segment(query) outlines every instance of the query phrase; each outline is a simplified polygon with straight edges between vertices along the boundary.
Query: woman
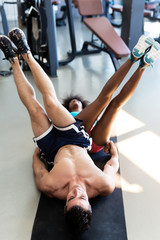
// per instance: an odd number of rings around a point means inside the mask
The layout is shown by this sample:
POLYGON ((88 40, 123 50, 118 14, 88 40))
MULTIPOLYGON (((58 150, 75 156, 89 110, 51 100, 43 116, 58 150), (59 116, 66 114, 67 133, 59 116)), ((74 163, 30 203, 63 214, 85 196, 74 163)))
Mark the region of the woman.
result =
MULTIPOLYGON (((87 100, 84 100, 82 96, 78 95, 71 95, 67 97, 63 100, 63 106, 70 112, 72 116, 76 118, 77 115, 86 107, 91 103, 87 100)), ((90 151, 90 153, 94 153, 98 152, 104 148, 104 146, 100 146, 96 145, 92 140, 92 147, 90 151)), ((96 121, 91 129, 90 129, 89 134, 91 137, 91 133, 93 128, 96 123, 96 121)))

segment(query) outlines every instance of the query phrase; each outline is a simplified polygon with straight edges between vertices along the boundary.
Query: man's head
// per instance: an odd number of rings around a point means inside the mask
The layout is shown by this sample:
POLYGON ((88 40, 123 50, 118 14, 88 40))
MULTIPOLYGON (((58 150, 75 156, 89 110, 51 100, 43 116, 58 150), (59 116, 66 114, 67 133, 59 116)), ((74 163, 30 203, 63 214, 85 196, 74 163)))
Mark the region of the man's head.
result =
POLYGON ((66 221, 71 230, 77 234, 79 234, 85 231, 89 228, 91 221, 92 212, 91 210, 91 206, 88 200, 88 197, 85 190, 79 185, 75 185, 72 189, 68 194, 65 209, 65 213, 66 221))

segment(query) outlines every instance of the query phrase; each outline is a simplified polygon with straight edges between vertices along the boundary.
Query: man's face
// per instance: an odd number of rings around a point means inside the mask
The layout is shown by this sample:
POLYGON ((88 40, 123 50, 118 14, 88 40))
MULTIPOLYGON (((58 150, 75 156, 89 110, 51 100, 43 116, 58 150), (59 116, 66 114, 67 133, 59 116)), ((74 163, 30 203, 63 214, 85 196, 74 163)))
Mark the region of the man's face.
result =
POLYGON ((68 193, 66 202, 67 210, 68 210, 75 205, 81 206, 83 208, 87 210, 88 210, 88 209, 90 205, 88 199, 88 197, 85 190, 79 185, 75 185, 69 193, 68 193))

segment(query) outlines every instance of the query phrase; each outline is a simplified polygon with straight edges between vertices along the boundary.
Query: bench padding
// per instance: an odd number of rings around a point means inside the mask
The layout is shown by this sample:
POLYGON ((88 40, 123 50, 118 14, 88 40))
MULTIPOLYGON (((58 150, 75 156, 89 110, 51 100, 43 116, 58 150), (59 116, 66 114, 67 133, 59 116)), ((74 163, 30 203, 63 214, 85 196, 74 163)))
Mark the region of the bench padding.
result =
POLYGON ((94 18, 86 18, 83 20, 87 27, 104 43, 106 47, 110 49, 115 55, 118 58, 120 58, 128 56, 130 53, 130 51, 122 39, 116 32, 111 24, 106 17, 96 17, 94 18))
POLYGON ((113 11, 121 12, 122 14, 123 10, 123 6, 121 5, 112 5, 111 7, 113 11))
POLYGON ((76 0, 78 1, 73 1, 77 3, 77 5, 79 12, 81 16, 101 15, 103 13, 103 9, 102 5, 101 0, 76 0))

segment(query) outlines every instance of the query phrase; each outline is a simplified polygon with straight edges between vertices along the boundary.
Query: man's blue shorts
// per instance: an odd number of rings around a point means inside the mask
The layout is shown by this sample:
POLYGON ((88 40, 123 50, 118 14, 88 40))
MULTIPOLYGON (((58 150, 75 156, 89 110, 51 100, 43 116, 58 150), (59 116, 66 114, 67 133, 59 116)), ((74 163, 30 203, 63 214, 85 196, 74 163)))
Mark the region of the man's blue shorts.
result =
POLYGON ((70 144, 73 145, 77 145, 87 149, 89 151, 91 150, 92 140, 92 139, 86 131, 83 125, 83 121, 76 118, 76 122, 72 124, 65 127, 58 127, 52 124, 51 125, 49 129, 44 133, 38 137, 34 137, 33 139, 34 141, 41 150, 43 154, 44 154, 47 161, 48 162, 54 162, 54 158, 57 152, 62 146, 70 144))

